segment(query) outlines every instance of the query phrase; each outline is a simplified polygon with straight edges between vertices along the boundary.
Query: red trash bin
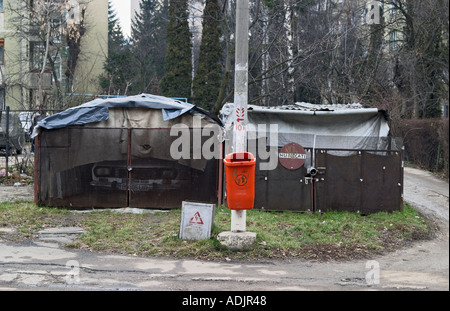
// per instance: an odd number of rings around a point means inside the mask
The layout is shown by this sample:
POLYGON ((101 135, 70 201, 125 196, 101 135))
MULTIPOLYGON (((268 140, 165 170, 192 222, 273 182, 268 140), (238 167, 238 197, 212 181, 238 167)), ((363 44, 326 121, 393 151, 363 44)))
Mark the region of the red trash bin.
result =
POLYGON ((250 210, 254 208, 255 188, 255 170, 256 160, 252 153, 246 152, 242 152, 240 153, 233 153, 226 156, 224 160, 226 181, 227 198, 228 206, 231 210, 250 210))

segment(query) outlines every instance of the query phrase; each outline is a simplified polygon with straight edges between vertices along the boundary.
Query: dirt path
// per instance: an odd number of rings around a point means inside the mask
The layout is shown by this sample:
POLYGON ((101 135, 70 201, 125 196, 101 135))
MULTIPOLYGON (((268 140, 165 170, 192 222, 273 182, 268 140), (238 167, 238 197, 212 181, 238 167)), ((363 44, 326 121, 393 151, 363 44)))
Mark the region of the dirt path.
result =
POLYGON ((404 181, 404 195, 405 201, 409 203, 424 215, 438 224, 443 232, 448 234, 449 228, 449 182, 436 177, 429 172, 412 168, 405 168, 404 181))
POLYGON ((34 201, 34 186, 32 185, 10 186, 6 186, 0 184, 0 203, 5 202, 13 202, 17 200, 34 201))

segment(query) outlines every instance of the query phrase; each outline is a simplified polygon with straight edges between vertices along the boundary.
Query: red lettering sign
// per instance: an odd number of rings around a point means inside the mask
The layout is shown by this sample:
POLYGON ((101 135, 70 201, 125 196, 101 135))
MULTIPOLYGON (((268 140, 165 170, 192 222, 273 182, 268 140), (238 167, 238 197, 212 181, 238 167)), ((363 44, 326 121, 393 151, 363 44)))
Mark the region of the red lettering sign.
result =
POLYGON ((295 170, 301 168, 304 164, 306 160, 306 152, 302 146, 296 143, 289 143, 282 148, 279 154, 279 160, 282 166, 290 170, 295 170))

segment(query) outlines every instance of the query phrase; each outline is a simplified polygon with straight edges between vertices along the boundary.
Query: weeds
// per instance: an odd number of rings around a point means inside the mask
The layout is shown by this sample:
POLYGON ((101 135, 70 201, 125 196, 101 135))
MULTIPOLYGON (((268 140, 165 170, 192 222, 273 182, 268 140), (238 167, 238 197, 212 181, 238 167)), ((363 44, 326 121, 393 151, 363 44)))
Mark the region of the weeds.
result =
POLYGON ((118 253, 149 257, 163 256, 220 260, 232 258, 244 260, 253 260, 261 258, 299 258, 325 260, 332 259, 349 259, 366 257, 376 253, 393 250, 415 240, 429 238, 431 231, 426 220, 416 211, 406 204, 402 211, 390 213, 379 213, 366 216, 348 212, 306 213, 284 212, 268 212, 253 210, 247 212, 247 230, 257 233, 257 242, 252 251, 235 253, 221 247, 217 239, 218 233, 230 230, 230 211, 222 206, 217 208, 211 239, 198 241, 184 241, 178 238, 181 216, 181 210, 140 214, 120 214, 111 210, 98 210, 87 213, 79 213, 63 209, 39 207, 28 202, 0 203, 0 227, 13 227, 17 229, 15 236, 2 235, 3 238, 15 240, 35 238, 37 232, 43 228, 62 226, 79 226, 87 231, 75 241, 65 246, 75 248, 83 248, 95 251, 118 253))

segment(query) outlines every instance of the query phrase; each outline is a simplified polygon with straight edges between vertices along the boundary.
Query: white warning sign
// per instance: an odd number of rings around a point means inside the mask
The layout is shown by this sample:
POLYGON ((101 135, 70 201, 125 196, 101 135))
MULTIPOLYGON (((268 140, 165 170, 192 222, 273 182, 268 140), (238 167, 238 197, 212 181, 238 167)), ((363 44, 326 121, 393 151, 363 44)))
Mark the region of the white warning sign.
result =
POLYGON ((211 232, 213 224, 215 211, 215 204, 207 204, 191 202, 183 202, 182 211, 181 223, 180 228, 180 238, 184 240, 192 240, 209 239, 211 236, 211 232))

